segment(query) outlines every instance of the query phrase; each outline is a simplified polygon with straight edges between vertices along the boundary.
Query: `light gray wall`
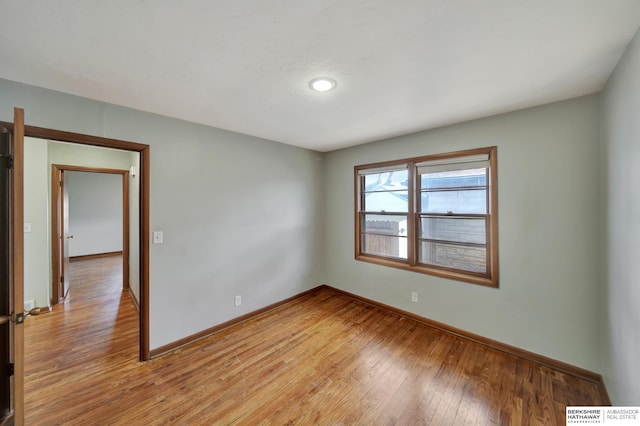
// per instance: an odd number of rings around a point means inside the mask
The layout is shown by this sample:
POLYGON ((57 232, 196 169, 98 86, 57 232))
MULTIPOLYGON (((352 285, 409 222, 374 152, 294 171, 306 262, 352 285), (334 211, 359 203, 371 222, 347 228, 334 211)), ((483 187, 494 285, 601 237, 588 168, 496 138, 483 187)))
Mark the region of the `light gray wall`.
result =
POLYGON ((49 141, 49 164, 91 167, 96 168, 105 168, 123 170, 129 170, 131 160, 130 153, 126 151, 90 146, 68 143, 49 141))
POLYGON ((602 98, 602 182, 604 223, 603 228, 603 283, 602 294, 603 308, 602 337, 601 341, 603 372, 608 391, 615 405, 640 406, 640 370, 637 363, 640 358, 640 199, 639 193, 640 175, 640 32, 632 41, 605 88, 602 98))
POLYGON ((25 138, 24 191, 24 222, 31 224, 31 232, 24 234, 24 301, 33 300, 36 307, 49 307, 50 297, 50 240, 49 213, 50 209, 48 201, 49 183, 48 160, 48 144, 45 140, 30 138, 25 138))
POLYGON ((599 124, 598 95, 581 98, 497 116, 333 152, 327 154, 327 265, 328 283, 341 289, 487 337, 595 371, 599 371, 600 267, 599 124), (495 289, 357 261, 354 257, 354 169, 355 165, 494 145, 498 145, 500 288, 495 289), (419 303, 410 302, 410 291, 419 292, 419 303))
POLYGON ((140 168, 140 154, 136 152, 130 152, 130 166, 135 167, 136 176, 129 175, 129 206, 130 210, 129 221, 129 279, 129 286, 136 300, 140 302, 140 277, 139 272, 140 258, 139 243, 140 239, 139 216, 139 212, 140 178, 139 174, 140 168))
POLYGON ((73 239, 69 241, 69 256, 78 256, 123 251, 123 222, 122 175, 113 174, 69 171, 67 172, 69 200, 69 228, 67 232, 74 235, 73 239))
POLYGON ((11 121, 13 105, 24 108, 26 124, 150 144, 151 150, 151 230, 164 230, 164 245, 150 245, 150 345, 153 349, 291 296, 326 282, 324 274, 323 180, 324 156, 315 152, 260 139, 12 82, 0 79, 0 120, 11 121), (242 306, 233 307, 234 295, 242 295, 242 306))

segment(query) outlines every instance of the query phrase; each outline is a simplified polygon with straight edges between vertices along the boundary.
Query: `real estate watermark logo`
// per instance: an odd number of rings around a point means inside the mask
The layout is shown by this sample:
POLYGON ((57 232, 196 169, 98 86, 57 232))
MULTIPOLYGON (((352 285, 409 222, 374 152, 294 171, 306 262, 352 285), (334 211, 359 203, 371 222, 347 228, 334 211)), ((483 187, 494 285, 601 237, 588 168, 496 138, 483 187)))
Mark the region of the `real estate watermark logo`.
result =
POLYGON ((640 407, 614 407, 592 406, 568 406, 566 409, 566 425, 613 425, 617 426, 636 425, 640 425, 640 407))

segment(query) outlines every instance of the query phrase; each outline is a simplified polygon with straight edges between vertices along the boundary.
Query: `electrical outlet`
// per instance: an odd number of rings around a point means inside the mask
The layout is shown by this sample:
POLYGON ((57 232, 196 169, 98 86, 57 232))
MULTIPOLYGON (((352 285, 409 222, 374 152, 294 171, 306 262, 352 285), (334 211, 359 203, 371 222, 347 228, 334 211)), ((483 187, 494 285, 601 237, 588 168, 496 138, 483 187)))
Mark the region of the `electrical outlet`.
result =
POLYGON ((241 295, 238 295, 236 296, 235 297, 234 303, 236 307, 237 306, 241 305, 241 295))
POLYGON ((418 293, 414 291, 412 291, 411 294, 411 301, 417 303, 418 301, 418 293))

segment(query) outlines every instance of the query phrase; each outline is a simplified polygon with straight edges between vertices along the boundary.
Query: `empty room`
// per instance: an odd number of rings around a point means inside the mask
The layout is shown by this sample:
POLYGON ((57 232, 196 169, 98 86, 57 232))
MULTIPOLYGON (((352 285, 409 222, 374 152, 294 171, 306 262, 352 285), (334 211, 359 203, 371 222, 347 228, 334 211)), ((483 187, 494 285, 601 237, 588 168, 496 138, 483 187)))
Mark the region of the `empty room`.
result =
POLYGON ((1 424, 147 425, 152 424, 438 425, 495 424, 563 425, 593 413, 571 407, 591 406, 599 417, 606 407, 640 407, 640 284, 640 197, 640 3, 636 0, 459 0, 339 2, 243 1, 1 1, 0 37, 1 292, 0 333, 2 340, 1 424))

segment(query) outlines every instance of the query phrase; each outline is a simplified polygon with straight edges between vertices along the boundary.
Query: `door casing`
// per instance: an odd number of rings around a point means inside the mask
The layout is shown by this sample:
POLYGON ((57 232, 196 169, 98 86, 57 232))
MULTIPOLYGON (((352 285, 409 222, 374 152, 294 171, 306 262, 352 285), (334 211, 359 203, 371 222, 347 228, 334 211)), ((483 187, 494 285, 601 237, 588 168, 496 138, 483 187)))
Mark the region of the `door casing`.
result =
MULTIPOLYGON (((72 171, 112 174, 118 174, 122 176, 122 201, 123 209, 122 214, 123 236, 123 290, 129 290, 129 256, 130 252, 129 243, 130 230, 129 225, 129 171, 127 170, 66 165, 52 164, 51 175, 51 232, 52 244, 51 248, 52 258, 52 305, 59 303, 65 296, 63 288, 62 277, 64 266, 64 256, 62 246, 67 231, 63 226, 64 221, 62 203, 62 177, 65 172, 72 171)), ((68 273, 64 272, 64 280, 68 279, 68 273)))

